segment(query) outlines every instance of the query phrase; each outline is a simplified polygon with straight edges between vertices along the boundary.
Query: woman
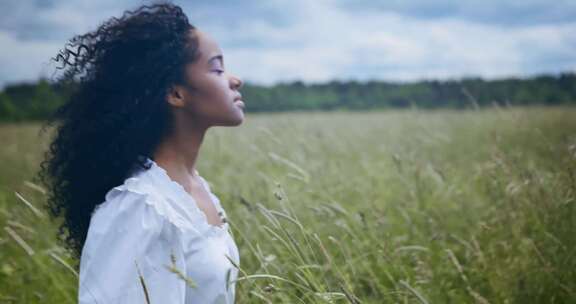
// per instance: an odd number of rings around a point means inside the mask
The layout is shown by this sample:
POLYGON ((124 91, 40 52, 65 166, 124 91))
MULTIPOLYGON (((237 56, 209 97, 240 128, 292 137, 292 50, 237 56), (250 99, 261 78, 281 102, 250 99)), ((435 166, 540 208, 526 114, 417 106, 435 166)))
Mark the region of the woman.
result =
POLYGON ((233 303, 239 262, 238 250, 229 229, 225 211, 206 180, 195 170, 205 132, 212 126, 237 126, 243 122, 244 116, 240 91, 242 80, 224 70, 223 55, 219 46, 210 36, 191 25, 180 7, 169 3, 160 3, 125 12, 121 18, 112 18, 92 32, 74 37, 54 60, 63 63, 64 74, 59 80, 74 87, 69 99, 55 114, 49 125, 58 120, 55 137, 41 166, 40 176, 50 190, 48 208, 53 217, 64 217, 58 233, 80 260, 79 303, 233 303))

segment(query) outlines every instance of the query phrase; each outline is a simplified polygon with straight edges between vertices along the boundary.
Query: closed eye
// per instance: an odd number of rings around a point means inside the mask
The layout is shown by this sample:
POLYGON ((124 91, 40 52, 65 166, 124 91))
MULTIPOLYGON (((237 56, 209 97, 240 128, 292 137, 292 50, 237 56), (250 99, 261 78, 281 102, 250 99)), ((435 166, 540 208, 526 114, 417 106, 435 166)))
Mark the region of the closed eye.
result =
POLYGON ((225 71, 221 70, 214 70, 212 71, 219 73, 217 74, 221 74, 225 71))

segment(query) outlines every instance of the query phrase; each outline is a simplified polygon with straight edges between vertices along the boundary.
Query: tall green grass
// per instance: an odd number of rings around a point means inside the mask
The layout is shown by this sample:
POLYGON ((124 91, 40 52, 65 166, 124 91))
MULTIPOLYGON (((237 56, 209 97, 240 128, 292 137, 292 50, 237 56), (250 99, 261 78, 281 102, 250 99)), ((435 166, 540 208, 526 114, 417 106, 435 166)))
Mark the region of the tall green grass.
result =
MULTIPOLYGON (((236 288, 238 303, 576 303, 576 108, 494 108, 473 111, 418 111, 304 113, 248 115, 244 124, 236 128, 218 128, 210 130, 202 149, 198 171, 207 179, 227 210, 234 237, 240 249, 240 271, 236 288)), ((37 138, 38 125, 5 125, 0 128, 0 136, 3 140, 0 158, 0 303, 75 303, 78 279, 69 256, 55 242, 56 224, 49 221, 41 207, 45 197, 42 190, 30 182, 48 140, 37 138)))

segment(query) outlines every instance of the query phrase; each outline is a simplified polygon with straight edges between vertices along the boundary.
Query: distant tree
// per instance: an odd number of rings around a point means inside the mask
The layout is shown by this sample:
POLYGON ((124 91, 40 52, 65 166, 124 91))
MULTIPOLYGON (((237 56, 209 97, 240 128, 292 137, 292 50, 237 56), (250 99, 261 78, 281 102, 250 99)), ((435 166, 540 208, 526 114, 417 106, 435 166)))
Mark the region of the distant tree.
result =
MULTIPOLYGON (((425 109, 440 108, 462 108, 491 106, 495 104, 527 105, 538 104, 545 105, 576 104, 576 74, 571 71, 557 75, 540 75, 530 78, 510 78, 494 80, 485 80, 481 78, 468 78, 457 80, 428 80, 406 83, 396 83, 372 80, 367 82, 334 80, 320 84, 309 84, 299 81, 281 83, 271 86, 258 86, 246 83, 241 91, 247 106, 247 112, 272 112, 298 110, 357 110, 416 107, 425 109)), ((75 83, 52 84, 45 79, 41 79, 36 83, 25 83, 9 85, 0 94, 0 120, 34 120, 47 118, 57 107, 68 99, 77 87, 75 83)))
POLYGON ((13 103, 8 95, 4 93, 0 93, 0 118, 2 118, 2 120, 9 121, 15 121, 19 119, 19 116, 18 109, 13 103))

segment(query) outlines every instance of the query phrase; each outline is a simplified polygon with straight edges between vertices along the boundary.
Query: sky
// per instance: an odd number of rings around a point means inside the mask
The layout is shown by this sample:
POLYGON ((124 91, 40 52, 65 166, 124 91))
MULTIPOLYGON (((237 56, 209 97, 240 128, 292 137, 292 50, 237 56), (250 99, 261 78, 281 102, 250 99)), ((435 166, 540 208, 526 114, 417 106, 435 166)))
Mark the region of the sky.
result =
MULTIPOLYGON (((576 0, 271 0, 173 1, 184 9, 191 24, 212 36, 219 44, 223 52, 226 69, 251 84, 268 85, 299 80, 308 83, 355 80, 414 81, 426 79, 453 79, 465 77, 482 77, 488 79, 508 77, 529 77, 533 75, 576 71, 576 0)), ((95 30, 103 21, 151 1, 121 0, 1 0, 0 5, 0 88, 11 83, 36 80, 53 74, 56 65, 49 60, 75 35, 95 30)))

